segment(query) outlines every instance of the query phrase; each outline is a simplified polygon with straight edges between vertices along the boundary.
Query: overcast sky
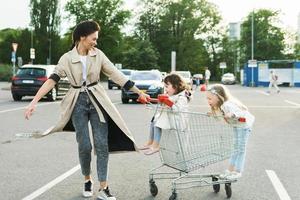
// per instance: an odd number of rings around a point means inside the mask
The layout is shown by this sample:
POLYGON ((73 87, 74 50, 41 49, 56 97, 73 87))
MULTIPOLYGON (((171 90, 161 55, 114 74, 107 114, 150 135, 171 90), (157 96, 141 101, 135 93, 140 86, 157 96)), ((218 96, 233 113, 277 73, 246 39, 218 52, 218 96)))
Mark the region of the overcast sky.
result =
MULTIPOLYGON (((300 12, 300 1, 294 0, 209 0, 217 5, 220 11, 225 23, 234 22, 240 21, 243 18, 250 12, 254 9, 265 8, 275 10, 281 10, 282 14, 280 15, 280 19, 283 23, 283 27, 287 28, 287 27, 293 30, 297 30, 298 16, 300 12)), ((0 0, 0 29, 7 28, 15 28, 19 27, 23 28, 28 27, 30 21, 29 12, 29 4, 30 0, 0 0)), ((126 8, 132 9, 139 0, 125 0, 126 8)), ((65 19, 62 26, 66 26, 67 23, 65 19)), ((68 0, 62 0, 62 2, 66 2, 68 0)))

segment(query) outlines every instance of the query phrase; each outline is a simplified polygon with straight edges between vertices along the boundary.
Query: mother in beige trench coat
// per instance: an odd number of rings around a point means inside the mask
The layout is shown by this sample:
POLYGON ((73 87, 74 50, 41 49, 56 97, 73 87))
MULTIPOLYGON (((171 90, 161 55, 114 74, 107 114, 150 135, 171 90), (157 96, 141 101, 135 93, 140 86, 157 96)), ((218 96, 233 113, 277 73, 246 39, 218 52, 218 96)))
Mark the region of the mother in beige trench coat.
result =
POLYGON ((97 170, 100 187, 97 197, 104 200, 115 200, 116 198, 109 192, 107 180, 108 152, 135 151, 136 147, 132 136, 124 121, 106 93, 104 89, 99 83, 101 72, 112 79, 113 81, 127 89, 139 94, 139 98, 148 98, 149 96, 143 93, 129 80, 118 70, 114 66, 101 50, 94 47, 97 45, 98 34, 100 27, 95 21, 85 21, 78 24, 73 31, 73 49, 62 56, 59 61, 53 73, 40 89, 25 111, 25 118, 29 119, 35 109, 37 102, 53 88, 61 78, 67 77, 72 87, 69 90, 61 103, 61 113, 60 118, 57 124, 46 131, 43 135, 47 135, 51 133, 63 131, 75 131, 78 144, 79 159, 82 172, 85 178, 83 189, 83 197, 89 197, 93 196, 93 183, 90 173, 90 167, 92 146, 90 140, 88 130, 88 122, 90 121, 92 127, 93 137, 93 141, 97 158, 97 170))

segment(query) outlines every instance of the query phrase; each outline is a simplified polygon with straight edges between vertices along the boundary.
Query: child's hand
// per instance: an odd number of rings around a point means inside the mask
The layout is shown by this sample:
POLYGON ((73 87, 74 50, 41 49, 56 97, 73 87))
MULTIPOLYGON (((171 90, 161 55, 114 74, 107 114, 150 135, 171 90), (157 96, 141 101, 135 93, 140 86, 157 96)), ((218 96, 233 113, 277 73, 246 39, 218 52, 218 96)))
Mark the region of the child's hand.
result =
POLYGON ((208 117, 209 116, 213 116, 213 113, 211 112, 207 112, 208 117))
POLYGON ((162 103, 170 107, 172 107, 174 104, 175 103, 168 98, 167 98, 163 100, 162 103))
POLYGON ((228 120, 231 120, 235 118, 236 116, 232 113, 226 113, 224 116, 225 121, 228 122, 230 121, 228 120))

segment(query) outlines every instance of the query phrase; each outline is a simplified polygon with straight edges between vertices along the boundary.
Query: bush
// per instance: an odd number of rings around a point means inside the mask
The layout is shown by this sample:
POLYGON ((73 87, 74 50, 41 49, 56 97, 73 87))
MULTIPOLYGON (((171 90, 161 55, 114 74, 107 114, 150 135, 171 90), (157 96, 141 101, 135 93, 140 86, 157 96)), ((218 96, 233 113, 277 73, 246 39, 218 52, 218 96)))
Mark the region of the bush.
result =
POLYGON ((12 66, 10 65, 4 64, 0 64, 0 81, 11 81, 12 73, 12 66))

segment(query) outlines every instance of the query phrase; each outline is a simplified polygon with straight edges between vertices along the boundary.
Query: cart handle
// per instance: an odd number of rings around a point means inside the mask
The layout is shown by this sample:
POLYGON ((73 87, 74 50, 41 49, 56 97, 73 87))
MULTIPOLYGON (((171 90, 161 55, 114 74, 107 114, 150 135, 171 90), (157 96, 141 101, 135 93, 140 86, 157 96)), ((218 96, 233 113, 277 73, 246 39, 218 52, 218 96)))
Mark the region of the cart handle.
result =
POLYGON ((246 118, 242 117, 241 117, 237 119, 239 120, 237 121, 244 123, 246 122, 246 118))
POLYGON ((139 97, 137 100, 139 102, 143 104, 152 103, 158 103, 159 102, 158 99, 154 98, 147 98, 146 100, 139 97))

